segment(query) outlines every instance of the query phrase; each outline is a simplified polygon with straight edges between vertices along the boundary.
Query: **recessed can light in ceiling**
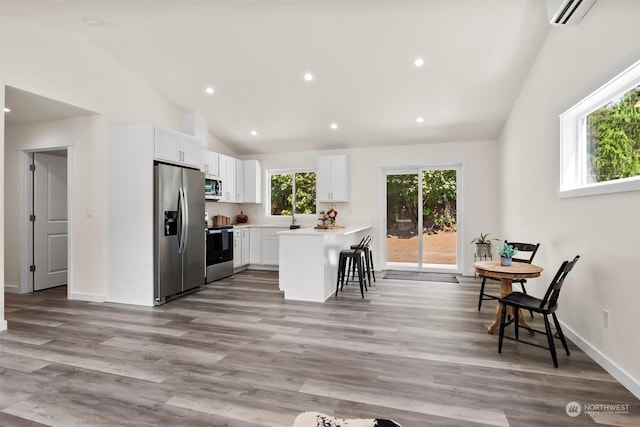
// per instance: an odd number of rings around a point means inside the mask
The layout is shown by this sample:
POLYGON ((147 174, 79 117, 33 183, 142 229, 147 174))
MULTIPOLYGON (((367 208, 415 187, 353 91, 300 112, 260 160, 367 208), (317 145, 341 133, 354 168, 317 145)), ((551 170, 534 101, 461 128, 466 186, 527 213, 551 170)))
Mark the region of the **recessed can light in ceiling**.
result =
POLYGON ((336 123, 332 123, 331 122, 330 127, 332 130, 336 130, 338 128, 338 124, 336 123))
POLYGON ((96 26, 100 26, 105 25, 105 22, 95 18, 86 17, 82 19, 87 25, 96 26))
POLYGON ((214 89, 211 87, 207 87, 205 90, 206 93, 209 94, 214 94, 214 89))
POLYGON ((4 107, 4 112, 7 113, 11 112, 11 109, 6 107, 4 107))
POLYGON ((416 118, 416 122, 418 123, 422 123, 424 122, 424 118, 420 116, 416 118))
POLYGON ((257 136, 258 134, 259 133, 255 130, 252 130, 251 133, 252 136, 257 136))
POLYGON ((305 73, 304 76, 304 80, 310 82, 308 81, 312 81, 314 77, 313 74, 309 73, 305 73))
POLYGON ((424 64, 424 59, 419 57, 415 59, 414 63, 415 67, 422 67, 424 64))

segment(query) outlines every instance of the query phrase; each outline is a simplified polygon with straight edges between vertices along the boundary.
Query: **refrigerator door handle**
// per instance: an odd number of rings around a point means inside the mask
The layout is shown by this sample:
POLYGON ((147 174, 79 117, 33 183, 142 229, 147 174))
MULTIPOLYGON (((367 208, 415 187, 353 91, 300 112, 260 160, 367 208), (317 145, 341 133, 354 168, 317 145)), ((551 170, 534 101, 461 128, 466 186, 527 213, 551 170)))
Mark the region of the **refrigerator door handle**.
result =
POLYGON ((178 224, 177 228, 178 246, 178 253, 182 255, 184 246, 183 242, 184 238, 184 229, 185 217, 183 197, 183 189, 179 187, 178 194, 178 205, 177 209, 178 213, 178 224))
POLYGON ((189 206, 187 193, 183 187, 181 187, 182 194, 183 212, 184 217, 183 224, 182 245, 182 249, 181 253, 185 253, 186 251, 188 241, 189 219, 189 206))

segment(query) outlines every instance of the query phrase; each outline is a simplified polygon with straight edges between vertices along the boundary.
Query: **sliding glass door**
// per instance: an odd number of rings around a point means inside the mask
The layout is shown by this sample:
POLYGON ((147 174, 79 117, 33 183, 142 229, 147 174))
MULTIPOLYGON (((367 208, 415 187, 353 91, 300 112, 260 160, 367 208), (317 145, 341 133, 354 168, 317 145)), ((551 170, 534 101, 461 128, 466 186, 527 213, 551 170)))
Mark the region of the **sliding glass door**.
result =
POLYGON ((399 265, 414 266, 420 262, 420 248, 418 236, 420 227, 418 214, 419 198, 417 172, 408 172, 389 172, 386 177, 386 186, 387 250, 387 262, 395 263, 399 265))
POLYGON ((457 213, 458 209, 457 186, 459 168, 443 168, 421 167, 419 168, 393 169, 385 170, 386 214, 386 268, 391 269, 457 270, 458 258, 457 213))

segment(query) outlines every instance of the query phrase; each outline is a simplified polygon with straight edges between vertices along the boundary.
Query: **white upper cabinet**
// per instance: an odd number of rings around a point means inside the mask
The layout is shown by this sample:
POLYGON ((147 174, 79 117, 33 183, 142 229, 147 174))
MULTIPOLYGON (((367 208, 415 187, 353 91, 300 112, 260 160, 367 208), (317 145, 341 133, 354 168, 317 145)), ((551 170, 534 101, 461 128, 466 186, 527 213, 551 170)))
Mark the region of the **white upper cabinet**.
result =
POLYGON ((236 159, 226 155, 220 154, 219 157, 219 167, 220 177, 222 181, 223 197, 219 200, 222 202, 235 202, 237 197, 236 180, 236 159))
POLYGON ((206 175, 210 175, 218 177, 219 175, 219 154, 208 150, 202 150, 202 164, 201 171, 205 173, 206 175))
POLYGON ((202 169, 206 174, 217 176, 222 180, 223 194, 220 202, 246 203, 262 203, 262 169, 258 160, 240 160, 226 155, 205 151, 203 154, 203 164, 202 169), (206 153, 216 155, 215 160, 209 161, 209 173, 205 169, 207 168, 206 153))
POLYGON ((192 166, 197 167, 201 167, 201 149, 202 151, 200 140, 194 137, 187 135, 181 135, 181 148, 183 155, 183 163, 192 166))
POLYGON ((233 201, 238 202, 244 202, 244 161, 236 159, 236 195, 233 201))
POLYGON ((193 137, 176 131, 155 127, 155 159, 181 165, 185 165, 200 168, 202 160, 201 153, 200 141, 193 137))
POLYGON ((320 202, 348 202, 348 167, 346 155, 334 155, 332 156, 320 156, 317 160, 317 167, 316 184, 317 200, 320 202))
POLYGON ((244 203, 262 203, 262 169, 259 160, 244 160, 244 203))

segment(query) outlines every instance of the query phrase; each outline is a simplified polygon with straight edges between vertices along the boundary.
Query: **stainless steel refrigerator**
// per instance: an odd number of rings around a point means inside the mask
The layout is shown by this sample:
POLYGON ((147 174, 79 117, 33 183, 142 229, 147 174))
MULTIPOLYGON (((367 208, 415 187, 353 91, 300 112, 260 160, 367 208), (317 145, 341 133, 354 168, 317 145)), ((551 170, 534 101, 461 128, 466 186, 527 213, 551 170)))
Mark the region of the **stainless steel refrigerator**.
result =
POLYGON ((205 284, 205 241, 204 214, 205 208, 204 185, 204 174, 197 170, 159 163, 154 166, 154 217, 155 221, 154 236, 154 304, 161 304, 188 291, 196 289, 205 284))

